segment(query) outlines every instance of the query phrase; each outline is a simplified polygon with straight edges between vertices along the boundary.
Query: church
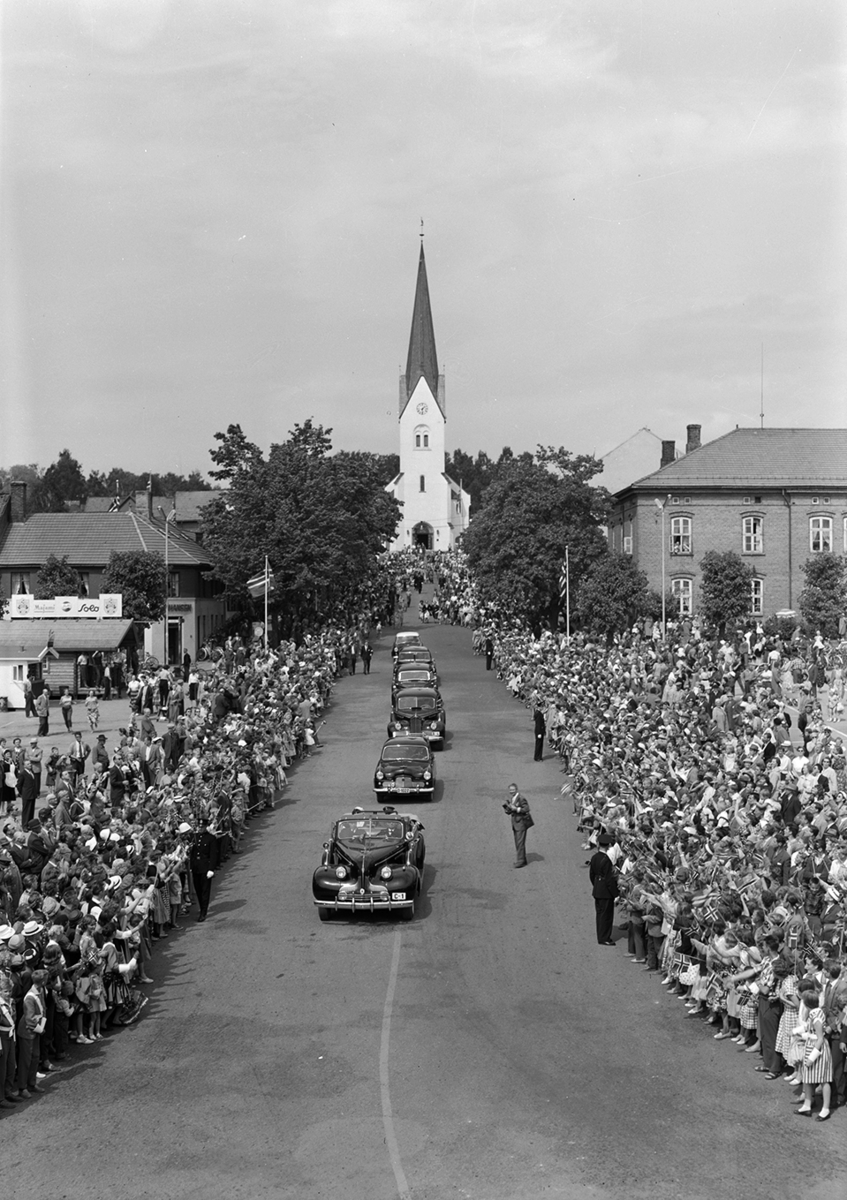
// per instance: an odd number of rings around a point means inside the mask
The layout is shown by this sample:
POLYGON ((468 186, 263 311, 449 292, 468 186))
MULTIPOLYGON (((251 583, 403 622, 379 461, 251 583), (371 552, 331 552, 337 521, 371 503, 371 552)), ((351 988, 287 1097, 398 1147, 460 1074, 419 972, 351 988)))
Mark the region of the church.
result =
POLYGON ((415 547, 430 551, 439 551, 452 549, 469 524, 470 496, 445 473, 445 443, 446 407, 444 374, 439 374, 423 244, 421 244, 406 371, 399 378, 400 471, 385 489, 401 503, 402 512, 397 534, 389 547, 392 552, 415 547))

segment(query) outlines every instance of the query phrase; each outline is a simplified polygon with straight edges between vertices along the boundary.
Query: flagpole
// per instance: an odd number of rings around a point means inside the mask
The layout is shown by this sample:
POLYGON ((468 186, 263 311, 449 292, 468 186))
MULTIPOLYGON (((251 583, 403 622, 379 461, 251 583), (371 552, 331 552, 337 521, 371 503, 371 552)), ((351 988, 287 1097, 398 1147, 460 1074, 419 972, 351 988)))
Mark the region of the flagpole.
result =
POLYGON ((566 633, 567 643, 569 646, 570 640, 570 609, 569 586, 569 547, 566 545, 566 556, 565 560, 566 576, 566 633))
POLYGON ((267 653, 268 645, 268 607, 269 585, 269 560, 267 554, 265 558, 264 619, 264 649, 267 653))

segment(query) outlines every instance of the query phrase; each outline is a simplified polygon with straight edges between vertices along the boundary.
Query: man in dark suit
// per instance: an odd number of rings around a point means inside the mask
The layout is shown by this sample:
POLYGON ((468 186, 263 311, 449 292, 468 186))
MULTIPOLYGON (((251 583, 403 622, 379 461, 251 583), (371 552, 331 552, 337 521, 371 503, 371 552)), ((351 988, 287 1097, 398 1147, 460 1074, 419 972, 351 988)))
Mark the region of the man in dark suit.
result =
POLYGON ((546 729, 544 712, 539 708, 535 707, 533 713, 535 741, 534 761, 540 762, 543 758, 544 741, 546 729))
POLYGON ((209 832, 209 818, 201 818, 200 827, 193 840, 190 852, 190 866, 193 884, 200 910, 198 921, 205 921, 210 900, 212 879, 218 863, 218 842, 214 835, 209 832))
POLYGON ((592 887, 595 904, 597 941, 599 945, 614 945, 611 935, 614 915, 614 902, 618 895, 617 879, 613 864, 606 851, 613 844, 613 838, 608 834, 603 833, 598 838, 598 850, 592 857, 589 864, 589 876, 592 887))
POLYGON ((503 805, 504 811, 510 816, 516 851, 516 859, 514 866, 519 868, 527 866, 526 847, 526 837, 528 829, 532 827, 534 823, 527 800, 520 793, 516 784, 512 783, 509 787, 509 795, 507 800, 503 805))
POLYGON ((22 802, 22 813, 21 824, 24 831, 35 816, 35 810, 39 792, 34 774, 31 770, 29 764, 25 762, 22 770, 18 773, 17 782, 17 790, 22 802))

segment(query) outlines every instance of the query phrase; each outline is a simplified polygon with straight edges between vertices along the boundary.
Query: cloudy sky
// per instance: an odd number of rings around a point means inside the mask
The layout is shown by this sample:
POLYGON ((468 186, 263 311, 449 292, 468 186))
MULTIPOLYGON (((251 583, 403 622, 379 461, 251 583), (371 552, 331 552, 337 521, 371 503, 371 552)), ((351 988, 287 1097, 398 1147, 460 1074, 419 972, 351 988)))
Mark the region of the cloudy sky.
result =
POLYGON ((600 455, 643 426, 683 443, 686 422, 702 423, 704 440, 758 421, 763 344, 766 424, 842 426, 847 418, 845 312, 845 8, 843 0, 554 0, 3 0, 2 13, 0 464, 52 461, 65 445, 90 469, 207 469, 214 432, 235 421, 264 448, 310 416, 333 429, 336 447, 396 450, 397 378, 407 347, 422 217, 439 358, 446 370, 449 448, 522 451, 542 441, 600 455))

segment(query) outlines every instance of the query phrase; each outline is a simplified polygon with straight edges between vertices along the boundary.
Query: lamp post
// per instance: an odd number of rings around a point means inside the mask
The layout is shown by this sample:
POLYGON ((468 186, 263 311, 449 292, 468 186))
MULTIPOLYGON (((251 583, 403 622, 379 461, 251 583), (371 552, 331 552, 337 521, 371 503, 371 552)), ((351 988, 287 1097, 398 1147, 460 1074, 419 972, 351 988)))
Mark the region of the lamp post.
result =
POLYGON ((175 507, 167 514, 159 504, 158 508, 164 519, 165 553, 164 557, 165 565, 164 600, 164 628, 163 661, 165 666, 169 665, 169 622, 168 611, 169 589, 169 523, 175 519, 176 513, 175 507))
POLYGON ((669 493, 663 500, 656 498, 655 503, 661 514, 661 586, 662 608, 662 641, 666 641, 666 582, 665 559, 666 551, 665 528, 665 509, 667 502, 672 498, 669 493))

